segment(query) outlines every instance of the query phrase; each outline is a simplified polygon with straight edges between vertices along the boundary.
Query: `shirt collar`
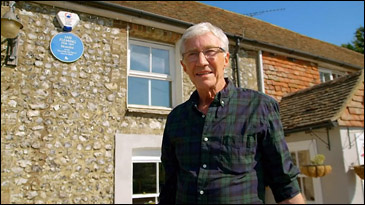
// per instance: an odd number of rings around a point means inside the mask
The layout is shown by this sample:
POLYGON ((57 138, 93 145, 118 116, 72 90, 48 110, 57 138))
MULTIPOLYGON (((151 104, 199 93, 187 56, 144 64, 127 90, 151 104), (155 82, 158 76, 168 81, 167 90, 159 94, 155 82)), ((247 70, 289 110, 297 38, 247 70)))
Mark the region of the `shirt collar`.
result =
MULTIPOLYGON (((227 85, 224 89, 219 92, 218 92, 210 106, 212 106, 216 107, 220 106, 224 107, 225 104, 228 98, 229 99, 231 97, 235 89, 235 87, 232 81, 227 78, 225 78, 227 85)), ((191 96, 189 100, 190 101, 192 102, 192 105, 196 107, 199 101, 199 95, 196 89, 191 96)))

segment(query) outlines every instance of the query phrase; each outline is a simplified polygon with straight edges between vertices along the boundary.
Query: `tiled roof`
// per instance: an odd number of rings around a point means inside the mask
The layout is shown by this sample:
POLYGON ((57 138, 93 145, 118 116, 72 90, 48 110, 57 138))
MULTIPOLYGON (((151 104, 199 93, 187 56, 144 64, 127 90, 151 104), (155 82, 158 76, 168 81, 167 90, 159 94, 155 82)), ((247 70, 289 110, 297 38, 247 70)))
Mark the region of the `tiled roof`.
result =
POLYGON ((109 3, 118 4, 122 6, 128 7, 145 11, 159 15, 192 23, 197 23, 207 21, 222 28, 226 32, 244 37, 250 39, 291 49, 292 49, 341 62, 342 62, 364 68, 364 55, 329 43, 305 36, 300 34, 275 25, 250 17, 211 6, 199 2, 189 1, 113 1, 109 3))
MULTIPOLYGON (((354 103, 357 107, 358 116, 356 119, 359 123, 353 125, 358 126, 364 126, 364 96, 363 92, 364 82, 364 70, 352 74, 305 89, 296 92, 283 97, 280 103, 280 113, 284 129, 286 133, 305 128, 314 127, 318 127, 328 125, 333 122, 337 123, 344 118, 342 118, 348 107, 351 107, 354 103), (358 92, 359 88, 363 91, 358 92)), ((343 124, 344 125, 351 126, 351 124, 343 124)), ((345 114, 350 115, 350 112, 345 114)), ((351 119, 348 117, 344 119, 351 119)))

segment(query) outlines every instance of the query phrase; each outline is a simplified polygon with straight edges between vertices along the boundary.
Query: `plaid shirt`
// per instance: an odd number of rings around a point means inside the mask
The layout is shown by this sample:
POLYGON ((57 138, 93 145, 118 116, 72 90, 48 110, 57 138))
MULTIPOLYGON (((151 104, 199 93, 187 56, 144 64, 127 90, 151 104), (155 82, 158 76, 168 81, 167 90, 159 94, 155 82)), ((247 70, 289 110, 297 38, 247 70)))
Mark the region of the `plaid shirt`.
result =
POLYGON ((293 197, 300 192, 299 186, 296 179, 299 171, 292 161, 286 144, 280 119, 278 103, 272 98, 253 90, 235 88, 232 82, 227 81, 228 85, 222 91, 217 94, 206 115, 202 114, 197 108, 199 97, 197 91, 193 93, 189 100, 175 108, 169 115, 167 120, 163 138, 161 159, 165 170, 165 184, 160 194, 160 203, 167 203, 171 204, 180 203, 198 204, 231 203, 264 203, 265 195, 265 186, 269 185, 277 202, 293 197))

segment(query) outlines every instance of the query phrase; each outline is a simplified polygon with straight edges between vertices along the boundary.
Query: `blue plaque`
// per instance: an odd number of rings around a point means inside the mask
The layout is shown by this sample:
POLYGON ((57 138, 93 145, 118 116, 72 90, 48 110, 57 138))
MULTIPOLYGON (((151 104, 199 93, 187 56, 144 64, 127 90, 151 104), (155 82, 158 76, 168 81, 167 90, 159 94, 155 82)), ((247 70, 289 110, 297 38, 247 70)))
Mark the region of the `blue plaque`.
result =
POLYGON ((73 62, 79 59, 82 55, 84 50, 84 46, 80 38, 74 34, 72 33, 59 33, 53 37, 50 43, 50 49, 53 55, 59 60, 63 62, 73 62))

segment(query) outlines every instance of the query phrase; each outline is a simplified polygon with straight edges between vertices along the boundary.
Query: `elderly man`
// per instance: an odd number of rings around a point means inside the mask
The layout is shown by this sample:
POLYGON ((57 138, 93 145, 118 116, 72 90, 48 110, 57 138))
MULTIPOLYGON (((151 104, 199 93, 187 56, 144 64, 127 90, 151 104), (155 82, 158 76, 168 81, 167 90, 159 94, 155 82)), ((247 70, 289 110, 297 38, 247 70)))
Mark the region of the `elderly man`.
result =
POLYGON ((224 69, 229 65, 228 39, 222 30, 208 23, 201 23, 186 29, 181 41, 182 67, 196 88, 189 100, 175 108, 169 115, 167 120, 163 138, 161 159, 165 170, 165 183, 160 195, 160 203, 216 204, 221 203, 265 203, 265 186, 270 186, 276 201, 280 203, 304 203, 297 181, 298 170, 292 162, 284 137, 279 115, 277 102, 272 98, 256 91, 234 87, 233 83, 224 77, 224 69))

